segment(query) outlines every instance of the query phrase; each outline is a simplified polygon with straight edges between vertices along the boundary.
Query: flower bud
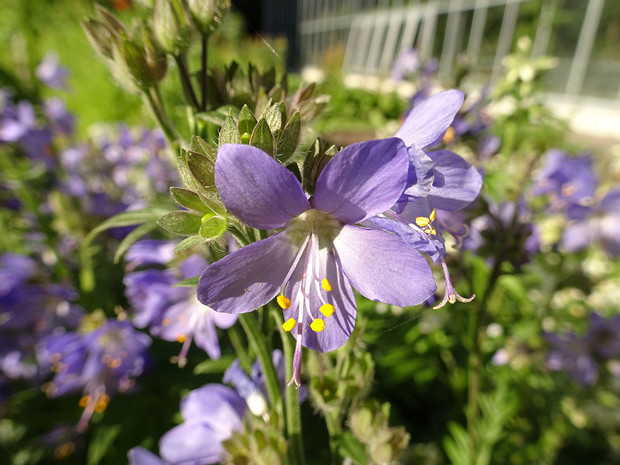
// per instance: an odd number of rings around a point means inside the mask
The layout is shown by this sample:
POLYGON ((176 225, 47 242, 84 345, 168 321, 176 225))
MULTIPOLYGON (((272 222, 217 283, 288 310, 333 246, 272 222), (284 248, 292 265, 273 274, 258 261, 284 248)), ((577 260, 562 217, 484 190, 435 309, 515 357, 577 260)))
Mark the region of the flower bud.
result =
POLYGON ((155 4, 154 15, 153 20, 154 34, 162 48, 168 53, 177 56, 184 52, 189 47, 191 31, 182 5, 179 0, 157 0, 155 4))
POLYGON ((222 21, 222 18, 230 7, 230 0, 188 0, 188 6, 194 22, 199 30, 204 34, 208 34, 214 31, 222 21))
POLYGON ((97 53, 106 58, 112 59, 114 43, 115 41, 114 35, 105 24, 99 21, 88 18, 87 17, 82 24, 89 41, 97 53))

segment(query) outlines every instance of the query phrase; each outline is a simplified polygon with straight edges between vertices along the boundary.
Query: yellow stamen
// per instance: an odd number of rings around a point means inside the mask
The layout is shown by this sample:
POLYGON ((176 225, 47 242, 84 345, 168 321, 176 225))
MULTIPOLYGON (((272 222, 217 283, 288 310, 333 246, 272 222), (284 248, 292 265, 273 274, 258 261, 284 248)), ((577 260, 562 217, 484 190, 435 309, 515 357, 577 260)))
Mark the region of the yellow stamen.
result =
POLYGON ((182 334, 179 334, 176 339, 177 339, 178 342, 181 343, 185 342, 186 338, 186 335, 182 334))
POLYGON ((316 332, 320 332, 324 330, 325 328, 325 323, 323 320, 319 319, 315 319, 311 324, 311 329, 316 332))
POLYGON ((284 323, 283 323, 282 327, 285 331, 290 332, 294 327, 296 323, 295 319, 291 318, 290 318, 284 323))
POLYGON ((324 278, 322 281, 321 285, 323 289, 327 292, 330 292, 332 289, 331 283, 327 280, 329 279, 324 278))
POLYGON ((443 142, 446 144, 449 144, 454 140, 455 136, 455 132, 454 128, 450 126, 446 131, 446 132, 443 138, 443 142))
POLYGON ((324 316, 329 317, 333 314, 335 310, 334 306, 328 303, 324 304, 319 308, 319 309, 324 316))
POLYGON ((436 216, 436 210, 434 207, 429 217, 430 221, 433 222, 435 220, 436 216))
POLYGON ((283 295, 278 295, 277 298, 277 302, 279 306, 283 309, 287 309, 290 308, 290 299, 289 299, 283 295))
POLYGON ((82 396, 79 401, 79 406, 84 409, 90 400, 90 396, 86 395, 84 396, 82 396))
POLYGON ((95 412, 100 413, 104 411, 107 407, 110 400, 110 398, 107 394, 103 393, 98 398, 95 407, 95 412))
POLYGON ((429 218, 425 217, 416 217, 415 221, 416 225, 420 227, 421 228, 425 227, 429 225, 431 221, 429 218))

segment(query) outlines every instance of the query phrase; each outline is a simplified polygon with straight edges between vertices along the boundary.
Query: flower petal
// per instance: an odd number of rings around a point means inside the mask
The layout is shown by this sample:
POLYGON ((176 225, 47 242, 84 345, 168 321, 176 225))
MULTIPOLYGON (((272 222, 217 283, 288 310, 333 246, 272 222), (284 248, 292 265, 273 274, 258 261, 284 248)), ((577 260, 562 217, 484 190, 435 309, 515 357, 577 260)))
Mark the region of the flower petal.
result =
POLYGON ((334 241, 334 247, 338 258, 347 277, 355 289, 369 299, 399 306, 418 305, 435 293, 436 285, 430 267, 425 258, 416 250, 409 246, 397 235, 383 231, 345 225, 334 241))
POLYGON ((401 127, 394 136, 402 139, 407 147, 414 145, 420 149, 427 147, 441 138, 452 122, 456 114, 462 105, 464 97, 463 93, 457 90, 449 90, 435 94, 426 100, 425 100, 411 110, 401 127))
MULTIPOLYGON (((287 289, 287 294, 293 305, 283 313, 285 320, 293 318, 299 321, 298 317, 299 309, 295 306, 297 293, 302 293, 304 302, 310 314, 304 313, 304 319, 302 329, 302 344, 309 349, 321 352, 328 352, 342 346, 349 338, 354 329, 357 310, 355 299, 351 286, 340 269, 332 252, 325 248, 319 250, 317 245, 316 249, 310 251, 318 262, 315 266, 316 271, 305 269, 301 262, 296 270, 287 289), (312 331, 310 325, 314 319, 322 319, 326 325, 321 332, 312 331), (334 312, 328 317, 321 313, 319 309, 326 303, 334 306, 334 312), (323 278, 327 279, 331 286, 331 290, 327 293, 320 285, 323 278), (310 284, 310 293, 305 293, 306 276, 313 280, 310 284)), ((297 335, 297 329, 293 329, 292 334, 297 335)))
POLYGON ((145 449, 141 447, 135 447, 128 451, 128 457, 130 465, 166 465, 166 463, 154 454, 145 449))
POLYGON ((161 437, 159 444, 161 456, 168 462, 173 464, 194 465, 214 464, 220 462, 224 456, 224 449, 221 443, 222 438, 218 438, 214 433, 213 428, 209 425, 199 422, 191 422, 178 425, 161 437))
POLYGON ((212 383, 205 385, 192 391, 183 398, 181 402, 180 409, 184 420, 189 423, 196 422, 200 422, 212 426, 214 431, 221 437, 228 435, 234 430, 241 427, 242 419, 247 407, 245 402, 236 391, 225 385, 212 383))
POLYGON ((224 144, 219 150, 215 166, 215 182, 226 209, 246 224, 259 229, 275 229, 283 227, 291 219, 310 208, 310 206, 299 181, 292 173, 260 149, 248 145, 224 144))
POLYGON ((482 177, 477 170, 460 156, 448 150, 440 150, 428 154, 435 164, 434 179, 429 195, 429 199, 433 207, 450 211, 460 210, 470 204, 478 195, 482 186, 482 177))
POLYGON ((286 237, 285 233, 281 232, 275 235, 244 247, 212 264, 202 273, 197 288, 197 293, 199 301, 217 311, 227 313, 243 313, 252 311, 268 302, 276 296, 288 272, 292 266, 297 250, 286 237))
POLYGON ((343 223, 355 223, 380 213, 390 208, 398 199, 406 186, 409 160, 407 151, 401 140, 394 138, 364 142, 348 146, 340 152, 327 164, 318 178, 313 203, 314 207, 335 217, 343 223))

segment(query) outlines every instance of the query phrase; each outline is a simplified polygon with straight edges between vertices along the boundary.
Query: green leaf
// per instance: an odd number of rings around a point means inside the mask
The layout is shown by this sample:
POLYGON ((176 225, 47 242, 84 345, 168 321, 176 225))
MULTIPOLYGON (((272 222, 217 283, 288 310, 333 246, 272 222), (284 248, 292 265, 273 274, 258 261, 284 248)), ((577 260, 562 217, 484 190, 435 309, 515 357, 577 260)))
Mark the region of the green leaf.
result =
POLYGON ((175 247, 173 251, 175 253, 188 249, 197 245, 202 244, 205 242, 203 238, 198 235, 194 235, 186 238, 179 242, 175 247))
POLYGON ((190 287, 194 288, 198 285, 199 275, 194 277, 182 280, 176 283, 173 287, 190 287))
POLYGON ((275 104, 270 107, 265 114, 264 117, 267 123, 272 134, 276 133, 281 130, 282 124, 282 114, 280 104, 275 104))
MULTIPOLYGON (((216 155, 213 148, 202 138, 194 135, 191 139, 190 144, 190 151, 197 153, 204 156, 208 159, 214 163, 216 158, 216 155)), ((226 117, 229 115, 225 112, 222 116, 226 117)))
POLYGON ((250 140, 251 145, 260 149, 272 156, 274 156, 275 148, 275 142, 273 136, 265 119, 262 117, 255 127, 250 140))
POLYGON ((196 152, 187 152, 187 160, 190 171, 195 180, 202 189, 215 190, 214 173, 214 163, 206 157, 196 152))
POLYGON ((157 222, 148 222, 150 223, 145 223, 139 226, 124 237, 117 249, 114 256, 114 263, 118 263, 122 257, 129 247, 139 239, 150 232, 157 228, 157 222))
POLYGON ((201 217, 195 214, 185 211, 174 211, 166 214, 158 219, 157 222, 162 228, 170 232, 181 235, 190 236, 195 235, 199 230, 202 224, 201 217))
POLYGON ((347 431, 340 437, 334 439, 338 447, 338 451, 342 457, 349 458, 357 465, 367 465, 368 463, 364 444, 354 437, 353 434, 347 431))
POLYGON ((300 112, 296 110, 284 127, 281 138, 278 145, 277 153, 277 157, 282 163, 291 157, 299 143, 301 131, 301 119, 300 112))
POLYGON ((146 209, 124 212, 114 216, 103 222, 93 229, 86 237, 81 246, 82 248, 86 248, 98 234, 108 229, 119 227, 134 225, 155 221, 168 211, 157 207, 146 208, 146 209))
POLYGON ((219 136, 219 144, 220 146, 227 143, 236 144, 241 144, 241 136, 239 130, 235 121, 233 117, 229 115, 226 119, 220 131, 219 136))
POLYGON ((224 355, 216 360, 212 359, 208 359, 200 363, 194 368, 193 372, 195 375, 202 374, 215 374, 224 373, 230 365, 234 361, 235 357, 234 355, 224 355))
POLYGON ((213 216, 202 223, 199 231, 199 235, 206 240, 211 240, 216 239, 221 236, 226 232, 227 226, 227 219, 217 216, 213 216))
POLYGON ((119 424, 110 426, 104 425, 99 425, 94 431, 88 450, 87 465, 96 465, 104 458, 116 439, 122 433, 122 425, 119 424))
POLYGON ((172 196, 177 203, 181 206, 197 212, 203 213, 210 213, 211 211, 202 201, 199 195, 192 191, 187 189, 176 187, 171 187, 170 190, 172 196))
POLYGON ((245 104, 239 113, 238 120, 238 127, 240 135, 247 134, 252 134, 257 122, 255 117, 249 109, 245 104))

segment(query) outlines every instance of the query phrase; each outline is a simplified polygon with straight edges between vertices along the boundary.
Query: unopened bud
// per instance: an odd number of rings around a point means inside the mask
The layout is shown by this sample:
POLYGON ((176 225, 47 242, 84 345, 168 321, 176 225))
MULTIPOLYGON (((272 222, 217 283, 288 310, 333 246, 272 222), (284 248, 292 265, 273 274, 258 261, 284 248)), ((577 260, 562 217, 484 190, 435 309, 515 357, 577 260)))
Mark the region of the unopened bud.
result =
POLYGON ((165 51, 173 55, 179 55, 189 47, 191 32, 182 5, 179 0, 156 0, 153 20, 154 34, 160 44, 165 51))
POLYGON ((222 19, 230 7, 230 0, 188 0, 188 7, 194 21, 199 30, 203 33, 208 34, 214 31, 222 21, 222 19))
POLYGON ((113 34, 105 24, 99 21, 87 18, 82 24, 88 39, 91 44, 96 51, 99 54, 106 58, 112 59, 113 55, 113 48, 115 44, 115 38, 113 34))

